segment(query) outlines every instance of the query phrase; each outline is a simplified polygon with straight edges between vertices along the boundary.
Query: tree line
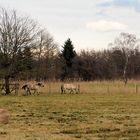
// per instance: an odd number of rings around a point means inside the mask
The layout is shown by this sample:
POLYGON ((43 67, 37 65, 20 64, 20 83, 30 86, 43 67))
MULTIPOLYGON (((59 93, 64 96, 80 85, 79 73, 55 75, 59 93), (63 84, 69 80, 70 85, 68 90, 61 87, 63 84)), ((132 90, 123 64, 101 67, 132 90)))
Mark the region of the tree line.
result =
POLYGON ((0 78, 5 80, 5 84, 6 94, 10 93, 9 87, 9 83, 10 79, 19 80, 34 80, 38 81, 43 80, 63 80, 61 81, 70 80, 82 80, 86 81, 97 80, 108 80, 123 79, 126 85, 128 79, 138 79, 140 74, 140 60, 139 39, 133 34, 125 33, 121 33, 114 41, 114 42, 109 44, 109 49, 105 49, 101 51, 89 50, 82 50, 76 53, 73 43, 69 37, 60 48, 53 38, 47 30, 39 26, 38 23, 28 17, 21 16, 15 10, 9 11, 1 7, 0 12, 0 78))

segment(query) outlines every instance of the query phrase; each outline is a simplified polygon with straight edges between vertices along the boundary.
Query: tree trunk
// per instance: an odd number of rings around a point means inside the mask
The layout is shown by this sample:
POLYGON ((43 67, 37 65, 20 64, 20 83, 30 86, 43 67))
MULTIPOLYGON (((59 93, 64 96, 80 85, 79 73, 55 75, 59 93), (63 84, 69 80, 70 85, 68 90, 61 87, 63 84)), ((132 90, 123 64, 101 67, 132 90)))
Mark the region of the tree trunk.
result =
POLYGON ((5 76, 5 95, 9 95, 10 93, 9 80, 10 79, 9 76, 5 76))
POLYGON ((127 84, 128 79, 127 74, 128 62, 128 57, 126 57, 126 60, 123 73, 123 77, 125 85, 127 84))
POLYGON ((126 86, 128 80, 126 71, 127 67, 125 65, 123 76, 124 82, 126 86))

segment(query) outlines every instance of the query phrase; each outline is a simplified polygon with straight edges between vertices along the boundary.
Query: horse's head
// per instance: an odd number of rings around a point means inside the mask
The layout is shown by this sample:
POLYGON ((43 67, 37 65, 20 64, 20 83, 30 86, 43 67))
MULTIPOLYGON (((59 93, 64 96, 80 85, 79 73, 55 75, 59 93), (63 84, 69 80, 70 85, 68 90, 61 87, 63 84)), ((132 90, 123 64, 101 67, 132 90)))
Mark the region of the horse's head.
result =
POLYGON ((37 86, 44 87, 44 84, 40 82, 36 84, 39 85, 37 86))

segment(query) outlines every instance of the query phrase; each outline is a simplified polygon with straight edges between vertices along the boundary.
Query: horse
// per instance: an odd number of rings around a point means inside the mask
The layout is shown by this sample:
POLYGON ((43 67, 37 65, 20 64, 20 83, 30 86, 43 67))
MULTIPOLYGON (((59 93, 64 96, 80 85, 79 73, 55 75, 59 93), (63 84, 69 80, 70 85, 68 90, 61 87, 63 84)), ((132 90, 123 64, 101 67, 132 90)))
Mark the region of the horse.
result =
POLYGON ((70 94, 73 93, 74 93, 78 94, 80 91, 80 85, 78 83, 77 85, 71 84, 62 84, 61 87, 61 94, 65 93, 63 94, 65 94, 68 90, 70 94))
POLYGON ((36 83, 28 83, 23 85, 22 88, 23 89, 27 92, 27 96, 28 95, 34 94, 32 95, 38 94, 36 95, 40 94, 38 92, 39 87, 44 87, 44 85, 40 82, 38 83, 34 84, 36 83), (30 92, 33 91, 33 93, 30 92))

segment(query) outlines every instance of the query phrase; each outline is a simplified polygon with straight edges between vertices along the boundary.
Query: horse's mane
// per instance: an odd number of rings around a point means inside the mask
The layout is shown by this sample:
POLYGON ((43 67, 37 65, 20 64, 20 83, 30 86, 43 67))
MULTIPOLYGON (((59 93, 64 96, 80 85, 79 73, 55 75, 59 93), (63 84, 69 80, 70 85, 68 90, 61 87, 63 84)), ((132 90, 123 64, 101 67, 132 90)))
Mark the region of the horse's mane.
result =
POLYGON ((25 90, 28 86, 26 83, 23 87, 22 85, 22 89, 24 89, 25 90))

